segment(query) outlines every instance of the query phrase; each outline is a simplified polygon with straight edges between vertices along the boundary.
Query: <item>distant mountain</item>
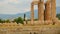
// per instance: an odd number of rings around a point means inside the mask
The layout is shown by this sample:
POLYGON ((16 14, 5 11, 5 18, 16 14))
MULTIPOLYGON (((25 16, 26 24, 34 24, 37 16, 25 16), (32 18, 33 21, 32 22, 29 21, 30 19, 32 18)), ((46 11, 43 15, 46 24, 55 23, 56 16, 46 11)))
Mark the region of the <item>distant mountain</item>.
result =
MULTIPOLYGON (((14 15, 4 14, 0 14, 0 19, 13 19, 18 17, 22 17, 23 18, 24 17, 24 13, 19 13, 14 15)), ((31 14, 30 16, 31 12, 29 11, 25 13, 27 18, 29 18, 30 20, 31 14)), ((34 17, 37 18, 38 18, 38 10, 34 10, 34 15, 35 13, 34 17)), ((57 14, 60 13, 60 7, 57 7, 56 12, 57 10, 57 14)))
POLYGON ((57 6, 56 11, 57 14, 60 13, 60 7, 58 7, 57 6))
POLYGON ((22 13, 20 14, 11 15, 7 14, 0 14, 0 19, 13 19, 19 17, 23 17, 23 14, 22 13))

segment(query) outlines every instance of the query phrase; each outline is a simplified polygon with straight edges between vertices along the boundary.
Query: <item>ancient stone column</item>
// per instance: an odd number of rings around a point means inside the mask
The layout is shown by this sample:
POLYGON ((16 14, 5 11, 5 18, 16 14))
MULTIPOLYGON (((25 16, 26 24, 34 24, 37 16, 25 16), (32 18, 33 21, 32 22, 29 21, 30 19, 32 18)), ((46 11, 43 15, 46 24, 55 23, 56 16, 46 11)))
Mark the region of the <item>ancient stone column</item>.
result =
POLYGON ((34 22, 34 4, 32 2, 31 7, 31 24, 35 23, 34 22))
POLYGON ((40 0, 38 4, 38 20, 40 24, 41 22, 41 25, 44 21, 44 0, 40 0))
POLYGON ((51 9, 52 15, 52 19, 55 19, 56 17, 56 0, 51 0, 51 9))
POLYGON ((51 20, 51 5, 50 1, 47 1, 45 5, 45 20, 51 20))
POLYGON ((50 24, 52 22, 51 13, 51 2, 49 1, 48 0, 45 4, 45 20, 47 24, 50 24))
POLYGON ((52 18, 53 24, 57 23, 58 22, 56 18, 56 0, 51 0, 51 8, 52 18))

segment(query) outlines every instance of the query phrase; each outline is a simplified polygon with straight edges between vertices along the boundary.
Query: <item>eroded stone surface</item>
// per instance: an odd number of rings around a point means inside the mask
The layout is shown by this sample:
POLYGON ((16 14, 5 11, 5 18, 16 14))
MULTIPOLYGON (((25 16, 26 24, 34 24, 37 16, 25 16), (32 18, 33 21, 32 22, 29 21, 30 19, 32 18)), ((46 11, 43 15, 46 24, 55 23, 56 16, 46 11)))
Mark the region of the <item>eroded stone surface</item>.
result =
POLYGON ((35 34, 33 33, 40 34, 60 34, 60 27, 55 26, 57 25, 53 26, 54 25, 50 26, 52 25, 49 26, 49 25, 45 26, 26 26, 14 28, 7 28, 9 27, 5 28, 1 28, 0 26, 0 34, 31 34, 29 33, 35 34))

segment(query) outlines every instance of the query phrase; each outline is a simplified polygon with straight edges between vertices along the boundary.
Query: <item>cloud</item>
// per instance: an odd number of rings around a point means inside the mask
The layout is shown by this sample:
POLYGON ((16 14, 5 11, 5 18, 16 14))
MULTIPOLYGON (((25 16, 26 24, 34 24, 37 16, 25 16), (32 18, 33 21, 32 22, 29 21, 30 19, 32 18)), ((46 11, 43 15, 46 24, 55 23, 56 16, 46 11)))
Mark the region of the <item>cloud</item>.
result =
POLYGON ((60 0, 56 0, 56 6, 59 7, 60 7, 60 0))
POLYGON ((0 14, 15 14, 19 12, 18 8, 14 7, 16 6, 8 5, 3 5, 5 6, 1 6, 0 9, 0 14))
POLYGON ((21 0, 2 0, 4 1, 0 0, 0 14, 13 14, 22 13, 27 11, 31 8, 30 7, 31 0, 27 1, 29 0, 23 0, 25 1, 21 0))
MULTIPOLYGON (((12 14, 23 13, 31 10, 30 7, 31 9, 31 4, 32 0, 0 0, 0 14, 12 14)), ((57 0, 57 6, 60 7, 60 3, 59 5, 60 1, 59 3, 60 0, 57 0)), ((35 9, 37 9, 37 6, 35 6, 35 9)))

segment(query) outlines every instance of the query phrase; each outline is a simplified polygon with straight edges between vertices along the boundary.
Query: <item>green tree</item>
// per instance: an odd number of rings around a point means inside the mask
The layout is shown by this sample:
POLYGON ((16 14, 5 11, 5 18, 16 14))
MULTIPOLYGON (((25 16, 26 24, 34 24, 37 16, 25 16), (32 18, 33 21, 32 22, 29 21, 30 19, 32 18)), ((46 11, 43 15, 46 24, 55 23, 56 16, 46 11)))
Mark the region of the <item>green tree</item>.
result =
POLYGON ((4 21, 8 23, 11 21, 8 19, 6 20, 4 21))
POLYGON ((0 23, 2 23, 2 20, 0 18, 0 23))
POLYGON ((2 20, 2 23, 5 23, 5 20, 2 20))
POLYGON ((20 17, 17 18, 13 20, 18 24, 19 23, 23 24, 23 19, 20 17))
POLYGON ((4 20, 0 19, 0 23, 4 23, 4 20))
POLYGON ((57 16, 60 20, 60 14, 57 14, 57 16))

